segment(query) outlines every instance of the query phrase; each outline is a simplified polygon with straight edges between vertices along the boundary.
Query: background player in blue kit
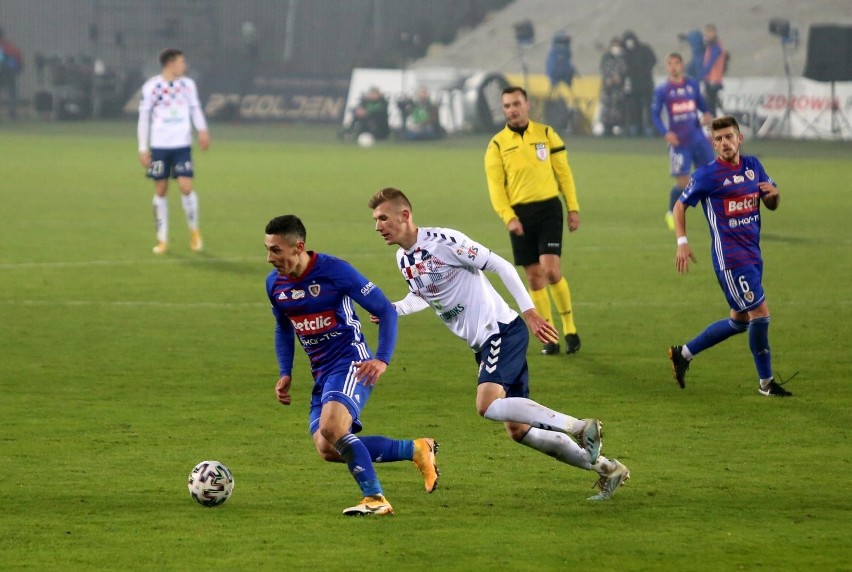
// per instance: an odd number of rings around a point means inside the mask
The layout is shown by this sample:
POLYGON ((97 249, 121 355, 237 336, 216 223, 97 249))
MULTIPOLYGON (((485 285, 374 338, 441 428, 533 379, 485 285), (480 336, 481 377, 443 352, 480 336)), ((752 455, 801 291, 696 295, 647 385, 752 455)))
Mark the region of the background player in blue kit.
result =
POLYGON ((395 440, 378 436, 355 437, 361 429, 360 412, 368 401, 374 385, 385 371, 394 351, 397 332, 397 313, 382 291, 346 262, 328 255, 305 250, 306 230, 300 219, 292 214, 273 218, 265 227, 266 260, 276 268, 266 278, 266 289, 276 319, 275 348, 281 372, 275 390, 280 403, 290 405, 291 374, 296 336, 309 358, 314 379, 308 426, 318 453, 326 461, 345 462, 363 494, 362 502, 343 511, 344 515, 393 514, 393 508, 384 496, 372 462, 413 461, 423 475, 427 492, 432 492, 438 484, 438 472, 435 462, 436 444, 433 439, 395 440), (357 303, 372 314, 381 317, 376 354, 372 353, 364 338, 353 302, 357 303))
POLYGON ((692 165, 699 167, 714 160, 713 150, 701 125, 710 121, 711 117, 701 93, 699 84, 695 79, 685 76, 682 56, 678 53, 669 53, 666 58, 668 78, 655 88, 651 108, 651 117, 658 132, 664 136, 669 147, 670 173, 676 180, 676 184, 671 188, 668 209, 664 218, 669 230, 674 230, 672 210, 676 201, 687 185, 692 165), (662 110, 665 109, 668 121, 664 123, 662 119, 662 110))
POLYGON ((731 308, 730 317, 711 324, 695 338, 682 346, 671 346, 668 352, 672 363, 674 376, 681 387, 685 386, 685 374, 694 356, 734 335, 748 331, 750 347, 760 380, 759 393, 766 396, 783 397, 793 395, 773 380, 768 333, 770 315, 762 284, 762 257, 759 244, 761 224, 760 202, 771 210, 777 209, 780 199, 777 187, 756 157, 739 155, 743 138, 735 118, 726 116, 713 120, 711 125, 713 144, 719 159, 696 171, 674 209, 674 218, 677 241, 676 267, 681 274, 688 271, 689 260, 697 262, 686 238, 686 208, 701 202, 711 233, 711 254, 718 281, 731 308))

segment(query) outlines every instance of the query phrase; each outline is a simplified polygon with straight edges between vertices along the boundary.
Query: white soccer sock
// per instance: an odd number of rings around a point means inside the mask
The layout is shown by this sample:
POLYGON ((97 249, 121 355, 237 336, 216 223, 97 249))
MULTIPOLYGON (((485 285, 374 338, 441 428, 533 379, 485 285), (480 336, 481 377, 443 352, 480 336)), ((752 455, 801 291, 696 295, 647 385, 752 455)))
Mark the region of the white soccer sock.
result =
POLYGON ((163 243, 167 243, 168 233, 168 205, 167 198, 155 195, 153 201, 153 207, 155 224, 157 240, 163 243))
POLYGON ((186 215, 187 223, 190 230, 197 231, 199 227, 198 222, 198 199, 196 194, 193 189, 189 194, 181 194, 181 198, 183 209, 186 215))
POLYGON ((573 417, 550 409, 526 398, 512 397, 495 399, 489 406, 484 415, 489 420, 504 422, 508 421, 527 424, 548 431, 554 431, 573 434, 582 430, 584 423, 573 417))
POLYGON ((588 453, 570 438, 562 433, 544 430, 532 427, 519 443, 544 453, 564 463, 587 470, 591 469, 588 453))

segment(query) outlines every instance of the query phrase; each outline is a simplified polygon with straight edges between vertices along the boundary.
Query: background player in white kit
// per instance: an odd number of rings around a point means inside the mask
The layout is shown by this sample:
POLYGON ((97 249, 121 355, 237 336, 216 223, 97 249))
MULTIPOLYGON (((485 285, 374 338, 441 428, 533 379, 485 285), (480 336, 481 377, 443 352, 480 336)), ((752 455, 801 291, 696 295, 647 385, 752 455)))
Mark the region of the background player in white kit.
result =
POLYGON ((168 205, 166 197, 169 177, 176 178, 181 192, 182 203, 190 232, 190 246, 193 251, 201 251, 203 246, 198 223, 198 198, 193 189, 193 167, 191 157, 192 127, 198 132, 198 142, 202 150, 209 148, 209 135, 206 121, 199 100, 195 82, 191 78, 185 77, 186 63, 183 53, 178 49, 168 48, 160 52, 159 59, 162 69, 160 74, 149 79, 142 87, 137 130, 140 163, 147 169, 147 176, 155 181, 155 195, 153 201, 154 214, 158 243, 153 249, 154 254, 164 254, 168 247, 168 205))
POLYGON ((529 339, 527 326, 543 344, 558 340, 558 331, 537 313, 531 298, 512 264, 487 248, 455 230, 443 228, 418 228, 413 221, 411 204, 401 190, 387 187, 374 195, 369 202, 376 228, 388 245, 400 245, 396 255, 398 267, 411 292, 393 305, 401 316, 431 307, 452 332, 466 341, 475 353, 479 369, 476 404, 479 414, 487 419, 504 423, 508 434, 513 440, 576 467, 598 472, 600 492, 588 500, 604 500, 610 498, 617 488, 631 476, 626 466, 601 455, 601 423, 596 419, 580 419, 552 410, 529 399, 528 371, 526 357, 529 339), (483 270, 497 273, 525 316, 526 324, 495 290, 484 274, 483 270))

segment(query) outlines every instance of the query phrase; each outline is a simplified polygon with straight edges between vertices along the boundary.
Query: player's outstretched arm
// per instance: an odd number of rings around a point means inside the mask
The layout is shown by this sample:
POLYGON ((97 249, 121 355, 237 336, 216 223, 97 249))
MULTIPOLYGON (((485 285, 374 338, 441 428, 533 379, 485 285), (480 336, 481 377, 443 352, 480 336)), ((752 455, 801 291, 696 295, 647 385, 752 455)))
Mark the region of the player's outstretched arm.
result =
POLYGON ((482 270, 493 272, 497 274, 512 296, 521 312, 525 314, 527 310, 534 308, 534 304, 517 271, 511 263, 497 254, 491 251, 485 264, 482 270))

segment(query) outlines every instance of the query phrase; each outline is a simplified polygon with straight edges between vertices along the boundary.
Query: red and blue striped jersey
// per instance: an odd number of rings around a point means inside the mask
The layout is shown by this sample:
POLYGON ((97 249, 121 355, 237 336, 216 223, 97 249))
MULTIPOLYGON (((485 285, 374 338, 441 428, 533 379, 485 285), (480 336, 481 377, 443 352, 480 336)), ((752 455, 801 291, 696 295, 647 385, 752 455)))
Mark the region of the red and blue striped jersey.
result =
POLYGON ((711 250, 714 268, 718 271, 745 265, 763 263, 759 244, 761 224, 760 210, 761 194, 758 184, 765 181, 775 184, 765 171, 759 160, 753 156, 741 156, 739 164, 735 166, 718 159, 696 170, 679 200, 689 206, 696 206, 700 200, 709 226, 711 238, 711 250))
POLYGON ((705 102, 702 96, 698 82, 686 76, 681 82, 675 83, 668 79, 655 88, 651 108, 651 116, 657 130, 662 136, 668 131, 674 132, 680 141, 680 145, 686 146, 696 137, 706 137, 700 123, 700 115, 708 110, 705 102), (662 121, 661 112, 665 107, 667 118, 667 124, 662 121))
POLYGON ((314 379, 324 371, 355 361, 365 361, 374 357, 364 337, 360 321, 356 315, 354 302, 380 318, 378 345, 375 358, 389 363, 395 347, 397 331, 397 313, 382 291, 347 262, 330 255, 308 251, 312 259, 300 277, 281 276, 274 269, 266 278, 266 289, 277 324, 275 334, 275 346, 281 375, 291 375, 296 336, 309 358, 314 379))

